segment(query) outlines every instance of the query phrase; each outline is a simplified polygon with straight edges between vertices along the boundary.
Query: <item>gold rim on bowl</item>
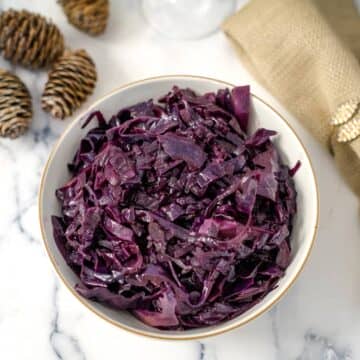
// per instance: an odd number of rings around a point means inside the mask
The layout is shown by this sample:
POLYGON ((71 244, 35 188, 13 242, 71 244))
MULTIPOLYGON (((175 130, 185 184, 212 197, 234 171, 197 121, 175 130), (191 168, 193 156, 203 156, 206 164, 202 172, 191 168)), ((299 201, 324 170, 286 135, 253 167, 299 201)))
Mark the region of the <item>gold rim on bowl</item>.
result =
POLYGON ((96 101, 70 123, 54 145, 51 151, 42 173, 40 184, 38 201, 40 228, 43 241, 47 254, 57 274, 68 289, 86 308, 104 320, 124 330, 126 330, 135 334, 157 339, 170 340, 194 340, 219 335, 244 325, 257 318, 271 308, 289 289, 294 283, 302 271, 308 259, 314 244, 317 233, 319 220, 319 196, 318 185, 313 166, 309 154, 301 140, 293 128, 283 116, 269 104, 253 93, 251 95, 277 114, 293 133, 299 142, 309 162, 313 179, 315 185, 316 203, 316 220, 310 245, 306 254, 300 266, 288 285, 273 299, 271 303, 239 322, 227 325, 225 323, 223 327, 209 330, 204 329, 203 333, 199 334, 186 334, 186 332, 179 332, 179 335, 162 334, 149 331, 135 329, 129 326, 118 323, 95 308, 87 303, 75 290, 67 281, 61 272, 57 264, 54 256, 50 250, 46 240, 44 225, 42 219, 42 206, 44 179, 47 173, 49 165, 63 140, 77 122, 81 120, 88 112, 89 108, 93 108, 115 93, 138 84, 154 80, 169 79, 180 79, 184 78, 211 81, 231 88, 236 86, 230 83, 213 78, 203 76, 187 75, 162 75, 148 78, 128 83, 113 90, 96 101))

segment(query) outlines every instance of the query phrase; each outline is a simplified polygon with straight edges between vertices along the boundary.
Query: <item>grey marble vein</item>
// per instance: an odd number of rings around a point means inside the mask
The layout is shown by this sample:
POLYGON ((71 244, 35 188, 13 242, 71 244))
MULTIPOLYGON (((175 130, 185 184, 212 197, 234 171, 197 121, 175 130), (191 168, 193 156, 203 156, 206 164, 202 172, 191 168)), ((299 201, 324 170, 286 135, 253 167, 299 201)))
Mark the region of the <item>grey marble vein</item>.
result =
POLYGON ((277 315, 278 313, 276 305, 274 308, 273 308, 269 311, 269 315, 271 320, 271 330, 275 350, 276 358, 278 360, 282 359, 281 358, 280 340, 277 320, 277 315))
POLYGON ((82 349, 78 340, 72 335, 66 333, 59 328, 59 319, 58 296, 58 285, 56 281, 53 292, 53 308, 54 316, 51 325, 51 329, 49 337, 51 347, 57 359, 62 360, 86 360, 86 356, 82 349))
MULTIPOLYGON (((27 203, 26 205, 22 205, 20 198, 20 193, 18 181, 19 175, 14 168, 9 170, 13 172, 12 176, 13 180, 13 190, 15 198, 15 202, 16 214, 14 218, 10 222, 10 224, 13 223, 16 225, 21 234, 23 234, 25 238, 31 242, 31 243, 36 241, 32 235, 28 232, 27 232, 22 224, 21 218, 24 212, 28 209, 34 204, 36 196, 34 196, 32 200, 27 203)), ((12 162, 16 164, 16 156, 13 150, 9 147, 4 144, 0 143, 0 149, 5 152, 12 162)), ((3 237, 5 236, 1 236, 0 241, 3 237)))
MULTIPOLYGON (((14 219, 14 223, 15 223, 18 229, 25 238, 32 243, 38 242, 38 239, 36 239, 27 231, 23 225, 22 221, 23 209, 21 205, 20 196, 20 194, 18 182, 18 175, 16 172, 14 175, 14 188, 15 200, 16 214, 17 214, 14 219)), ((33 204, 33 203, 29 205, 29 209, 33 204)))
POLYGON ((201 342, 199 344, 199 359, 202 360, 217 360, 217 357, 215 348, 213 344, 214 343, 209 343, 205 344, 201 342))
POLYGON ((305 341, 303 349, 300 355, 295 360, 352 360, 353 358, 349 349, 337 347, 327 338, 323 336, 318 335, 311 331, 308 331, 305 336, 305 341))
MULTIPOLYGON (((304 337, 304 345, 300 354, 294 359, 299 360, 352 360, 351 352, 347 349, 341 348, 334 346, 328 338, 317 334, 312 331, 308 331, 304 337)), ((284 353, 281 348, 281 340, 279 335, 278 320, 278 311, 276 306, 269 313, 271 320, 271 327, 276 360, 289 360, 289 355, 284 353)))
POLYGON ((203 343, 199 343, 200 347, 200 351, 199 352, 200 354, 199 358, 200 360, 204 360, 205 358, 205 345, 203 343))
POLYGON ((52 130, 48 124, 47 125, 43 127, 44 128, 38 130, 32 129, 30 129, 30 133, 32 134, 33 138, 33 140, 35 144, 40 143, 44 144, 49 147, 52 146, 58 137, 52 130))
MULTIPOLYGON (((12 172, 11 176, 13 180, 12 189, 14 196, 14 206, 15 214, 9 220, 9 225, 14 224, 25 239, 32 243, 39 243, 38 239, 31 234, 23 223, 23 217, 31 207, 35 205, 37 198, 37 184, 36 188, 27 190, 31 196, 26 202, 22 198, 24 192, 20 187, 20 176, 25 176, 19 172, 18 168, 15 166, 9 170, 12 172), (35 194, 31 194, 33 190, 35 194)), ((37 130, 33 129, 30 129, 28 134, 31 144, 34 148, 38 161, 38 166, 32 169, 35 173, 37 179, 40 179, 43 166, 48 155, 48 151, 57 138, 57 135, 53 132, 47 123, 43 128, 37 130)), ((17 162, 17 155, 13 144, 12 142, 7 145, 3 143, 0 143, 0 149, 15 165, 17 162)))
POLYGON ((10 220, 10 224, 19 221, 24 214, 35 204, 37 197, 38 196, 34 196, 27 202, 22 206, 20 206, 18 207, 16 215, 12 218, 10 220))

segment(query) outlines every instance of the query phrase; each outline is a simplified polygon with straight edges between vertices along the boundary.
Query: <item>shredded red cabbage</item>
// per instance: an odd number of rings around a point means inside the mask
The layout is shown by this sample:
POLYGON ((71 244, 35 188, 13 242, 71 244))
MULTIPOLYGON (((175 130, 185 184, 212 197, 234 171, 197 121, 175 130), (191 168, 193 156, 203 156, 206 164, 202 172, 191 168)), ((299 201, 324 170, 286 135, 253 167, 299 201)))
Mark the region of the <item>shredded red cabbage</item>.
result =
POLYGON ((54 236, 59 249, 67 263, 80 278, 75 290, 83 296, 120 310, 128 310, 146 324, 163 329, 185 329, 212 325, 237 316, 253 306, 275 287, 290 262, 290 237, 293 217, 296 211, 296 194, 292 177, 298 169, 299 163, 291 170, 283 164, 271 139, 275 131, 260 129, 250 136, 246 134, 249 118, 249 87, 245 86, 199 95, 190 89, 174 88, 156 103, 151 100, 123 109, 107 121, 99 111, 92 113, 85 122, 84 127, 94 118, 98 120, 98 126, 91 129, 81 141, 73 162, 68 166, 73 178, 55 193, 61 204, 62 216, 52 216, 54 236))

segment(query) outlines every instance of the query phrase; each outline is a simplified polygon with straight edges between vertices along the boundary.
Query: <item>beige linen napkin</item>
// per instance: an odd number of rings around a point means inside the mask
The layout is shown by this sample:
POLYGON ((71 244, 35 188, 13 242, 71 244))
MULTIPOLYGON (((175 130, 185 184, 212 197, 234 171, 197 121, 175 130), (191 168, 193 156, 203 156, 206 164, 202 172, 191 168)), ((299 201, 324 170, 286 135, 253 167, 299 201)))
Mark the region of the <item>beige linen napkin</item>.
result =
POLYGON ((251 0, 248 5, 223 23, 223 29, 235 45, 243 62, 261 83, 266 87, 309 129, 318 140, 331 151, 339 168, 357 195, 360 196, 360 137, 355 137, 360 130, 360 67, 357 56, 360 56, 360 19, 350 0, 251 0), (331 125, 331 120, 339 125, 331 125))

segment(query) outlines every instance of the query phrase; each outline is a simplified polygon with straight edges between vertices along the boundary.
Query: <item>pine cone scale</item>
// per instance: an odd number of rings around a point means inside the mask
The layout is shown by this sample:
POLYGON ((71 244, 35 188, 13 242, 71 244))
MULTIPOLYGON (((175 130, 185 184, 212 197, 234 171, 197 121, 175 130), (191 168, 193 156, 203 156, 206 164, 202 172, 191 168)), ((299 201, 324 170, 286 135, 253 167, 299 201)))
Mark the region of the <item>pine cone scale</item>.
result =
POLYGON ((64 91, 67 91, 67 89, 72 89, 72 90, 88 92, 92 91, 94 83, 96 80, 96 76, 92 70, 86 72, 83 68, 89 65, 85 62, 82 63, 80 63, 76 66, 72 64, 67 64, 63 67, 58 69, 58 73, 54 77, 53 75, 49 76, 49 80, 55 85, 60 86, 64 85, 64 91), (74 74, 74 76, 68 75, 70 74, 74 74))
POLYGON ((53 23, 49 22, 43 17, 37 14, 31 13, 25 10, 20 11, 12 10, 8 10, 0 13, 0 50, 3 54, 4 58, 14 63, 33 68, 38 68, 45 67, 52 63, 58 57, 64 52, 64 39, 59 29, 53 23))
POLYGON ((23 119, 15 118, 17 119, 10 119, 0 130, 0 136, 5 137, 7 137, 11 139, 14 139, 24 134, 27 129, 28 125, 27 121, 23 119))
POLYGON ((96 35, 100 34, 104 31, 106 27, 109 14, 109 0, 59 0, 58 2, 61 4, 67 17, 69 22, 76 27, 81 30, 91 35, 96 35))
POLYGON ((26 87, 17 76, 12 74, 5 70, 0 70, 0 136, 4 137, 8 137, 13 139, 23 134, 28 129, 32 115, 32 107, 30 95, 26 87))
POLYGON ((66 52, 54 65, 49 74, 49 78, 42 96, 42 108, 53 116, 61 119, 72 114, 85 100, 93 91, 96 81, 96 71, 94 63, 85 50, 79 50, 72 52, 66 52))
MULTIPOLYGON (((58 28, 39 14, 31 13, 25 10, 18 11, 9 9, 0 13, 0 51, 5 59, 17 64, 34 69, 45 67, 52 64, 52 68, 41 99, 41 105, 44 110, 61 119, 72 114, 86 99, 93 92, 97 78, 95 64, 85 50, 69 51, 64 54, 64 39, 58 28)), ((21 135, 28 129, 32 116, 32 107, 30 95, 26 87, 17 76, 0 69, 0 136, 15 138, 21 135)), ((105 28, 108 16, 108 0, 88 0, 70 1, 62 0, 74 7, 76 21, 80 21, 79 27, 83 26, 83 30, 93 34, 102 32, 105 28)))

